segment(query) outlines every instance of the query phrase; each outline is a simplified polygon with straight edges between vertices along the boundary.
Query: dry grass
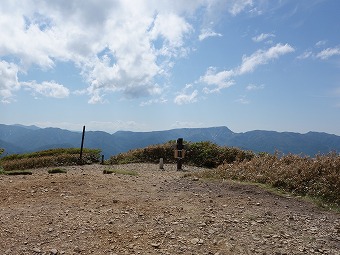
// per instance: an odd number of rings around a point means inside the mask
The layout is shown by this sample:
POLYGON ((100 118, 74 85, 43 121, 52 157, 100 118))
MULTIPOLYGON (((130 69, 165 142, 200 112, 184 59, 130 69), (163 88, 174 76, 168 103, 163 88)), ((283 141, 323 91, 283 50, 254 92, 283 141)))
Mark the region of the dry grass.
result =
POLYGON ((265 154, 255 157, 251 161, 236 162, 232 164, 222 164, 217 169, 209 170, 199 173, 201 177, 211 178, 228 179, 253 182, 266 184, 279 189, 293 193, 297 195, 308 196, 316 198, 339 207, 340 205, 340 156, 336 153, 332 153, 325 155, 319 155, 315 158, 305 157, 290 154, 285 156, 279 157, 276 153, 275 155, 265 154))

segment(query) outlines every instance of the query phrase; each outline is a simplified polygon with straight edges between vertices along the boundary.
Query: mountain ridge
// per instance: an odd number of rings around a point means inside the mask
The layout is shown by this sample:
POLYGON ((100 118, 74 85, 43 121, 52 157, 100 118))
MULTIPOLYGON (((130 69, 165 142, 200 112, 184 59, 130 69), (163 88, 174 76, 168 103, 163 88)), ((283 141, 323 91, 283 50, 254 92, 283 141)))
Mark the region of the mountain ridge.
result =
MULTIPOLYGON (((337 135, 311 131, 303 134, 292 132, 283 132, 258 130, 236 133, 224 126, 219 127, 199 128, 180 128, 161 131, 136 132, 130 131, 118 131, 112 134, 101 131, 86 131, 85 136, 85 147, 101 149, 103 154, 106 158, 113 155, 133 149, 140 148, 155 144, 161 144, 171 140, 175 140, 180 137, 189 142, 209 141, 222 146, 236 147, 247 150, 251 150, 255 152, 264 152, 273 153, 277 150, 283 153, 303 154, 308 156, 313 156, 319 153, 324 154, 333 151, 340 151, 340 136, 337 135)), ((0 124, 0 148, 5 148, 5 154, 21 153, 32 152, 47 149, 61 147, 80 147, 82 133, 58 128, 40 128, 35 126, 11 125, 0 124)))

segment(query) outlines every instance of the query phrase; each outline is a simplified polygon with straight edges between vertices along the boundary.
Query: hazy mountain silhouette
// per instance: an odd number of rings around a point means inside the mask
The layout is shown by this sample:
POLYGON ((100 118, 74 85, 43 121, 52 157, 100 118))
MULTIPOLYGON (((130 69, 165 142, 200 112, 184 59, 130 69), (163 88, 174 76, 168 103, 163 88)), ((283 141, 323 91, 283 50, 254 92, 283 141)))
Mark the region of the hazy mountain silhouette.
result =
MULTIPOLYGON (((154 144, 161 144, 182 137, 186 141, 196 142, 201 141, 210 141, 219 145, 236 147, 257 152, 266 152, 273 153, 277 150, 284 153, 288 153, 301 154, 313 156, 319 153, 325 154, 331 151, 340 151, 340 136, 325 133, 311 132, 304 134, 289 132, 282 132, 255 130, 243 133, 235 133, 226 127, 213 127, 209 128, 189 128, 175 129, 163 131, 142 132, 120 131, 113 134, 99 131, 87 131, 85 134, 85 147, 90 148, 100 148, 107 159, 109 156, 137 148, 142 148, 154 144)), ((56 128, 39 128, 34 126, 10 125, 6 125, 0 124, 0 147, 5 149, 5 154, 30 152, 54 148, 80 147, 82 133, 56 128)))

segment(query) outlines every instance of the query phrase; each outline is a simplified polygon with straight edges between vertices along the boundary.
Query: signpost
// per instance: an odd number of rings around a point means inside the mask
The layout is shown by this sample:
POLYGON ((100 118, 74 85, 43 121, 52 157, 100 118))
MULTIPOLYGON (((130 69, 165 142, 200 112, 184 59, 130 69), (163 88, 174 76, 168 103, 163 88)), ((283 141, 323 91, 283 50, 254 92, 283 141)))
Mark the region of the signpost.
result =
POLYGON ((182 160, 184 157, 185 152, 183 144, 183 138, 178 138, 177 141, 175 153, 175 158, 177 158, 177 171, 182 170, 182 160))

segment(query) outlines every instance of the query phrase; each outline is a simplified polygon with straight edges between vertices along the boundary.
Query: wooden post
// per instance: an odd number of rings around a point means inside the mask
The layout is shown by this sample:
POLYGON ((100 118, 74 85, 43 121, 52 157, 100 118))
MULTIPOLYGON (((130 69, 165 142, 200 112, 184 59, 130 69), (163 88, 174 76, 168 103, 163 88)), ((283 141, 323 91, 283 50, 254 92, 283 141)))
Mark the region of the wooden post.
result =
POLYGON ((183 142, 183 138, 178 138, 177 140, 177 144, 176 148, 178 152, 177 153, 177 171, 182 170, 182 158, 183 142))
POLYGON ((164 165, 163 158, 160 158, 159 164, 159 168, 162 170, 164 170, 164 165))
POLYGON ((83 147, 84 143, 85 130, 85 126, 83 126, 82 139, 81 143, 80 158, 80 162, 82 162, 83 147))

